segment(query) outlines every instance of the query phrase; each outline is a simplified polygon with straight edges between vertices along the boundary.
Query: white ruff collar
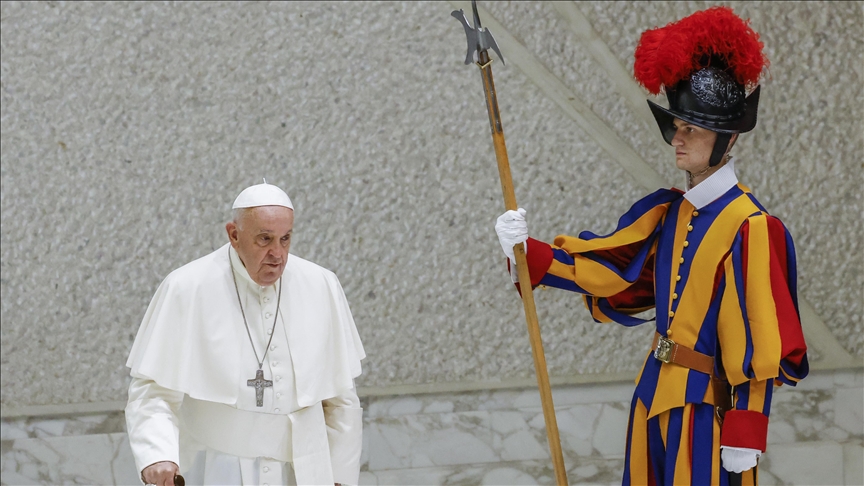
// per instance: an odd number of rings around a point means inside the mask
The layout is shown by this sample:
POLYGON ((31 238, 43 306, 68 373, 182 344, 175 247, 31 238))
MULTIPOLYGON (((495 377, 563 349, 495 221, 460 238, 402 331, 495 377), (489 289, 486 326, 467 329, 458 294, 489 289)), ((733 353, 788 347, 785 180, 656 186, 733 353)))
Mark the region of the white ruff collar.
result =
POLYGON ((731 157, 728 162, 714 173, 694 187, 685 192, 684 196, 697 210, 709 204, 724 194, 730 189, 738 184, 738 180, 734 168, 735 159, 731 157))

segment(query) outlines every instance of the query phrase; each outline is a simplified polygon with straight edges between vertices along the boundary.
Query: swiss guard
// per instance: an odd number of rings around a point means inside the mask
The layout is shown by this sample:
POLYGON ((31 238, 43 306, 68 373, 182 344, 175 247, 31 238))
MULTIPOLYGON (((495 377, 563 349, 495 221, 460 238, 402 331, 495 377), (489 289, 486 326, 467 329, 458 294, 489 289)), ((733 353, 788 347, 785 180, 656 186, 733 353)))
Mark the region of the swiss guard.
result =
POLYGON ((760 90, 757 82, 768 63, 758 34, 728 7, 712 7, 660 28, 644 31, 636 51, 634 68, 636 80, 653 95, 665 91, 669 109, 648 101, 664 140, 674 148, 676 166, 686 173, 686 190, 661 189, 636 202, 620 219, 614 232, 602 236, 586 231, 576 236, 557 235, 552 244, 529 238, 524 209, 505 212, 495 226, 503 249, 511 255, 514 244, 525 241, 532 283, 581 293, 594 321, 634 326, 649 322, 637 315, 655 307, 655 333, 634 389, 628 427, 623 485, 719 484, 757 484, 757 462, 766 449, 767 428, 773 389, 783 384, 794 385, 809 372, 797 301, 796 260, 792 238, 783 223, 769 212, 736 177, 731 150, 740 135, 755 128, 760 90))

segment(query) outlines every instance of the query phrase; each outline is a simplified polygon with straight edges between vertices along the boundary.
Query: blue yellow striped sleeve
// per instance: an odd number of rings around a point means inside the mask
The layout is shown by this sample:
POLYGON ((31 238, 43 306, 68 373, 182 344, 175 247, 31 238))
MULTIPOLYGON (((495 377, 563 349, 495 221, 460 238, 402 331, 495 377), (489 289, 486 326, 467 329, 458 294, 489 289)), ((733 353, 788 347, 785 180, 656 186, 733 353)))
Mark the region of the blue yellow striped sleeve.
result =
POLYGON ((681 197, 680 191, 661 189, 636 202, 619 220, 616 229, 608 235, 601 236, 585 231, 576 237, 563 235, 556 237, 552 245, 529 238, 527 255, 532 285, 543 285, 577 292, 585 295, 586 304, 595 320, 599 322, 615 321, 625 325, 636 325, 646 321, 631 316, 654 307, 653 262, 657 239, 662 221, 670 204, 681 197))

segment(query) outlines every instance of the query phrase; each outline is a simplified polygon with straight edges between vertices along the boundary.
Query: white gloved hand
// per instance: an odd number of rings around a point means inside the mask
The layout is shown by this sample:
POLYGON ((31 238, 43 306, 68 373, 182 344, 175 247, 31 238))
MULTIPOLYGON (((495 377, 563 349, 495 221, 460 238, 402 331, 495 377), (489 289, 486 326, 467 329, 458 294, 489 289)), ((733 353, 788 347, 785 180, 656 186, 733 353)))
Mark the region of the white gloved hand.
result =
POLYGON ((721 459, 723 467, 729 472, 738 473, 751 469, 757 465, 757 461, 761 456, 761 451, 756 449, 721 446, 721 459))
POLYGON ((507 211, 498 217, 495 227, 500 243, 505 254, 510 259, 513 269, 510 273, 515 273, 515 258, 513 248, 516 244, 525 242, 528 237, 528 233, 527 222, 525 218, 526 212, 522 207, 517 210, 511 210, 507 211))

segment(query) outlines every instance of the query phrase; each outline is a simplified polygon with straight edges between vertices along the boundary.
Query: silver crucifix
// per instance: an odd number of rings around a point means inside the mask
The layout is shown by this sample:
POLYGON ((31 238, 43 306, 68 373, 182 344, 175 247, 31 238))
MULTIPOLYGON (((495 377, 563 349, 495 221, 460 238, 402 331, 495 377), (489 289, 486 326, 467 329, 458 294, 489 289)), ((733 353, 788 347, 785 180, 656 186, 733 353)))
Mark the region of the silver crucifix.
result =
POLYGON ((263 374, 263 370, 257 370, 255 379, 251 379, 247 380, 247 386, 255 388, 256 396, 256 406, 263 407, 263 396, 264 388, 268 387, 272 387, 273 381, 264 379, 263 374))

